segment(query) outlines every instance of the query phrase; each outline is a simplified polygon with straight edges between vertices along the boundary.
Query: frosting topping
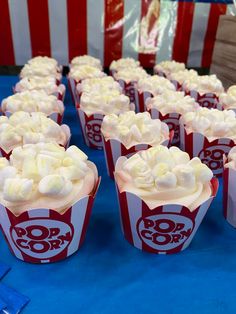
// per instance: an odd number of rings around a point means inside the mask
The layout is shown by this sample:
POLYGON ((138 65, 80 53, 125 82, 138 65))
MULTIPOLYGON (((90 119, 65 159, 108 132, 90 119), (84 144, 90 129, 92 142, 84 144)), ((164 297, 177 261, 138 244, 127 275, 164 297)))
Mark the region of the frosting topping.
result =
POLYGON ((74 67, 74 66, 89 65, 95 67, 101 70, 102 68, 101 61, 98 59, 94 57, 87 55, 82 55, 84 56, 80 56, 74 57, 71 61, 71 66, 74 67))
POLYGON ((219 100, 222 105, 223 105, 224 109, 235 109, 236 107, 236 85, 234 85, 228 88, 227 93, 224 93, 220 94, 219 100))
POLYGON ((195 79, 198 75, 198 74, 195 70, 191 69, 192 70, 184 69, 186 70, 170 73, 169 78, 169 79, 174 80, 178 82, 182 85, 184 81, 188 80, 189 79, 195 79))
POLYGON ((184 81, 183 85, 184 89, 189 90, 195 90, 201 95, 208 93, 213 93, 217 95, 225 91, 221 82, 217 77, 216 75, 205 75, 203 76, 198 76, 194 77, 194 76, 184 81))
POLYGON ((119 83, 116 81, 110 76, 105 76, 101 78, 91 78, 83 80, 82 82, 77 84, 77 90, 79 93, 86 92, 86 93, 95 92, 102 93, 106 91, 112 90, 116 90, 120 92, 121 94, 122 90, 122 89, 119 83))
POLYGON ((149 92, 153 94, 154 96, 157 95, 162 94, 164 91, 169 90, 175 91, 175 86, 167 79, 163 77, 161 77, 157 75, 152 75, 154 76, 149 76, 145 78, 140 79, 137 83, 137 89, 141 92, 149 92))
POLYGON ((106 74, 96 67, 88 65, 85 64, 85 65, 76 66, 71 68, 69 73, 69 77, 70 77, 78 82, 81 80, 83 80, 89 78, 100 78, 106 76, 106 74))
POLYGON ((42 77, 36 76, 32 76, 34 77, 26 77, 22 79, 16 84, 15 89, 16 92, 20 92, 28 90, 43 90, 48 94, 61 93, 62 95, 65 91, 65 86, 61 84, 58 87, 57 83, 56 78, 50 76, 42 77))
POLYGON ((165 61, 161 62, 154 67, 154 71, 160 71, 164 73, 168 76, 171 73, 185 70, 185 64, 183 63, 177 62, 173 60, 174 61, 165 61))
POLYGON ((115 73, 114 74, 114 78, 117 80, 123 80, 127 83, 132 82, 132 81, 136 82, 139 80, 148 76, 147 72, 142 68, 140 67, 135 67, 137 68, 133 68, 127 69, 129 68, 122 69, 115 73))
POLYGON ((227 161, 224 166, 226 168, 231 168, 235 170, 236 168, 236 146, 232 147, 228 154, 227 161))
POLYGON ((122 69, 135 68, 140 66, 140 62, 135 60, 136 59, 130 58, 120 58, 122 59, 115 60, 114 59, 110 65, 110 70, 113 70, 118 71, 122 69))

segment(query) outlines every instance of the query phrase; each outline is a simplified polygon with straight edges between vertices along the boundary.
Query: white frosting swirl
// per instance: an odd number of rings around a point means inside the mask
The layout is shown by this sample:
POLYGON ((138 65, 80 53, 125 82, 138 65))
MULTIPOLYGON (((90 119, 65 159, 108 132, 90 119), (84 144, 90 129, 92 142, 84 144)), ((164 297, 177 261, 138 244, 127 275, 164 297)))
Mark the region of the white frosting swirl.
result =
POLYGON ((83 80, 82 82, 77 84, 77 89, 78 93, 86 92, 87 93, 93 92, 102 93, 111 90, 116 90, 120 92, 121 94, 122 90, 122 89, 119 83, 112 78, 114 77, 109 76, 105 76, 101 78, 91 78, 83 80))
POLYGON ((170 73, 169 75, 169 79, 172 80, 176 81, 180 84, 182 85, 186 80, 191 79, 195 79, 198 75, 198 74, 195 70, 191 69, 192 70, 184 69, 186 70, 170 73))
POLYGON ((94 67, 95 67, 101 70, 102 68, 101 61, 98 59, 88 55, 82 55, 84 56, 80 56, 74 57, 71 61, 71 65, 72 67, 76 66, 87 65, 94 67))
POLYGON ((148 112, 134 114, 136 113, 132 111, 128 111, 128 112, 121 114, 118 116, 114 114, 108 115, 104 117, 102 124, 101 130, 106 140, 111 139, 116 139, 123 143, 127 149, 135 145, 140 144, 158 145, 168 139, 169 135, 169 129, 167 125, 158 119, 152 119, 148 112))
POLYGON ((55 78, 58 80, 61 80, 62 76, 57 67, 56 67, 50 63, 49 64, 45 63, 37 63, 35 62, 31 64, 25 64, 20 73, 20 77, 23 78, 28 77, 28 78, 36 76, 43 77, 47 76, 55 78))
POLYGON ((48 116, 55 112, 63 114, 64 110, 64 106, 62 101, 58 100, 56 96, 52 95, 48 95, 45 91, 41 90, 34 90, 30 91, 26 91, 19 93, 17 93, 2 100, 1 108, 4 113, 9 112, 13 113, 18 111, 33 112, 43 112, 48 116))
POLYGON ((27 62, 29 65, 40 64, 43 66, 44 65, 49 65, 54 68, 58 68, 59 67, 58 63, 56 59, 45 56, 38 56, 33 58, 27 61, 29 62, 27 62))
POLYGON ((224 109, 236 109, 236 85, 234 85, 228 88, 227 93, 224 93, 220 94, 219 101, 223 106, 224 109))
POLYGON ((153 108, 156 108, 163 115, 165 115, 169 113, 175 113, 182 114, 188 112, 193 111, 199 108, 199 106, 192 97, 188 96, 185 96, 184 92, 168 91, 169 90, 165 91, 160 95, 158 95, 152 98, 147 99, 146 104, 147 111, 153 108))
POLYGON ((95 165, 87 161, 87 156, 75 146, 71 146, 66 150, 57 144, 49 143, 40 143, 38 144, 29 144, 14 149, 9 162, 4 158, 0 158, 0 202, 16 214, 18 214, 25 210, 36 208, 52 208, 60 212, 70 207, 80 198, 88 194, 92 191, 97 180, 97 173, 95 165))
POLYGON ((232 148, 231 149, 228 154, 227 160, 224 166, 224 168, 230 168, 236 170, 236 146, 235 146, 232 148))
POLYGON ((185 126, 187 133, 196 132, 200 133, 207 137, 210 142, 218 138, 229 138, 236 141, 236 119, 234 111, 230 110, 221 111, 216 109, 212 109, 204 108, 200 107, 199 109, 194 112, 187 113, 182 116, 181 121, 185 126))
POLYGON ((57 85, 57 83, 56 78, 50 76, 44 77, 34 76, 30 78, 26 77, 22 79, 16 84, 15 89, 16 92, 19 92, 35 90, 41 90, 45 91, 48 95, 58 93, 63 94, 65 91, 65 87, 63 84, 57 85))
POLYGON ((217 77, 216 75, 206 75, 202 76, 198 76, 194 77, 194 76, 184 81, 183 86, 183 88, 187 91, 195 90, 201 95, 208 93, 213 93, 217 95, 217 97, 220 93, 224 92, 224 89, 222 83, 217 77))
POLYGON ((139 80, 148 76, 147 72, 142 68, 140 67, 136 67, 138 68, 128 68, 122 69, 115 73, 114 74, 114 78, 117 80, 122 80, 126 82, 127 83, 132 82, 136 82, 139 80))
POLYGON ((40 112, 35 112, 30 114, 22 111, 19 111, 11 115, 8 119, 6 116, 0 116, 0 146, 7 154, 11 151, 16 147, 21 146, 25 144, 32 144, 42 142, 55 142, 64 146, 65 146, 69 139, 70 134, 69 127, 65 125, 60 126, 55 122, 49 118, 46 117, 44 113, 40 112))
POLYGON ((163 93, 164 91, 169 90, 175 91, 175 86, 167 79, 163 77, 161 77, 157 75, 152 75, 154 76, 149 76, 145 78, 140 79, 137 83, 137 88, 139 92, 149 92, 153 94, 155 96, 163 93))
POLYGON ((123 69, 135 68, 140 66, 140 62, 135 60, 136 59, 130 58, 120 58, 122 59, 115 60, 114 59, 110 65, 109 69, 112 70, 119 71, 123 69))
POLYGON ((120 94, 120 91, 116 90, 112 90, 108 91, 104 91, 104 93, 98 93, 94 92, 88 93, 82 93, 80 100, 80 106, 83 111, 89 116, 89 115, 97 113, 98 114, 104 114, 104 115, 113 113, 115 114, 119 114, 126 111, 133 110, 134 110, 134 105, 130 103, 129 97, 125 96, 124 94, 120 94))
POLYGON ((71 78, 78 82, 85 79, 90 78, 101 78, 107 75, 99 69, 93 66, 87 65, 82 65, 80 66, 75 66, 70 69, 69 76, 71 78))
POLYGON ((116 163, 115 172, 115 178, 120 191, 127 191, 135 194, 146 202, 150 209, 167 204, 179 204, 187 207, 192 211, 211 196, 212 193, 210 181, 213 175, 211 170, 197 158, 190 159, 188 154, 175 147, 168 148, 160 145, 137 153, 128 159, 125 157, 120 157, 116 163))
POLYGON ((165 61, 161 62, 158 64, 154 66, 154 72, 160 71, 162 72, 168 77, 171 73, 185 70, 185 64, 183 63, 177 62, 173 60, 174 61, 165 61))

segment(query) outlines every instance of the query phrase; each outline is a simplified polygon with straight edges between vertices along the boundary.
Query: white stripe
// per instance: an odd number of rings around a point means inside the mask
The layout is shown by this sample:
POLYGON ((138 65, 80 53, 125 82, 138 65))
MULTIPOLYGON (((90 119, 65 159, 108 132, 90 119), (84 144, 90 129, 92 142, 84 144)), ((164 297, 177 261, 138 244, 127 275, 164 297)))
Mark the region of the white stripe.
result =
POLYGON ((177 21, 177 8, 178 4, 177 1, 169 1, 165 0, 167 1, 161 1, 160 14, 159 21, 160 29, 157 44, 158 49, 156 55, 156 63, 158 63, 167 60, 171 60, 172 58, 173 43, 175 34, 175 30, 177 21))
POLYGON ((104 1, 102 0, 87 0, 87 30, 88 54, 92 56, 100 59, 102 64, 103 64, 104 54, 104 1))
POLYGON ((228 5, 227 4, 227 9, 226 14, 229 15, 234 15, 235 17, 236 13, 236 3, 228 5))
POLYGON ((138 221, 141 216, 142 218, 142 203, 141 199, 134 195, 130 193, 126 193, 127 200, 128 206, 128 210, 130 222, 131 229, 134 246, 140 249, 142 249, 142 242, 139 237, 136 226, 138 221))
POLYGON ((181 212, 183 207, 180 205, 170 204, 166 204, 168 205, 164 205, 162 209, 162 212, 164 213, 168 212, 166 213, 179 213, 181 212))
POLYGON ((183 124, 181 122, 180 125, 180 149, 184 151, 185 151, 185 129, 183 124))
POLYGON ((116 190, 118 201, 119 209, 119 213, 120 223, 123 235, 124 235, 124 229, 121 213, 121 206, 120 195, 118 187, 116 183, 115 184, 116 190))
POLYGON ((229 145, 231 141, 231 139, 229 138, 219 138, 218 141, 218 145, 229 145))
POLYGON ((85 216, 87 211, 88 201, 89 197, 85 197, 72 206, 71 221, 72 224, 74 228, 74 235, 72 240, 68 248, 68 251, 67 256, 68 256, 74 253, 78 248, 82 232, 82 229, 84 224, 85 216))
POLYGON ((48 218, 49 216, 49 209, 35 209, 33 210, 29 210, 28 213, 29 218, 33 218, 40 217, 48 218))
POLYGON ((15 58, 15 63, 18 65, 23 65, 32 57, 29 26, 28 11, 27 4, 27 0, 8 0, 10 14, 11 26, 13 41, 14 50, 15 58))
POLYGON ((117 159, 121 156, 121 143, 119 141, 115 140, 110 140, 111 149, 112 155, 112 160, 114 165, 114 169, 116 164, 117 159))
POLYGON ((138 58, 138 51, 139 29, 140 25, 139 20, 140 15, 141 17, 141 1, 139 0, 125 0, 124 5, 124 24, 123 28, 122 57, 130 57, 136 59, 138 58))
POLYGON ((17 248, 12 240, 10 233, 11 223, 8 216, 6 209, 1 204, 0 206, 0 213, 1 225, 4 232, 5 236, 7 239, 11 248, 14 253, 16 257, 22 260, 24 260, 22 255, 19 249, 17 248))
POLYGON ((190 45, 189 49, 188 62, 187 61, 188 66, 201 67, 202 58, 202 54, 204 46, 205 35, 207 30, 208 21, 211 3, 196 3, 195 6, 193 19, 191 35, 190 40, 190 45))
POLYGON ((77 109, 78 112, 81 125, 81 127, 83 134, 86 145, 89 145, 89 140, 88 142, 87 136, 85 130, 85 126, 86 122, 85 118, 85 114, 81 109, 77 109))
POLYGON ((203 149, 204 143, 204 136, 198 133, 193 133, 193 157, 198 157, 199 152, 203 149))
POLYGON ((58 0, 56 1, 52 0, 48 0, 49 18, 50 32, 51 54, 59 63, 59 64, 66 65, 68 64, 68 41, 67 18, 67 11, 66 0, 58 0))

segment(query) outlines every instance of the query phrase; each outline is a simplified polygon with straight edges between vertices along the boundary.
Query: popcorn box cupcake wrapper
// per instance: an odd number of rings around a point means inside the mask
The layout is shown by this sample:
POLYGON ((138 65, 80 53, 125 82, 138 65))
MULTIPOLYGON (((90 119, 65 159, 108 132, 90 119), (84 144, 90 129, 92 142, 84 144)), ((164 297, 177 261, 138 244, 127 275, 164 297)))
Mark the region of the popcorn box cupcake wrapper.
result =
POLYGON ((76 90, 76 86, 78 82, 77 82, 73 79, 69 77, 67 77, 68 79, 68 85, 72 100, 75 106, 76 102, 77 104, 76 90))
POLYGON ((95 149, 103 149, 102 139, 101 130, 101 126, 104 116, 105 115, 99 114, 93 114, 89 116, 88 116, 79 106, 77 110, 78 112, 79 118, 83 136, 85 142, 88 147, 95 149))
POLYGON ((109 75, 113 77, 114 79, 114 74, 118 72, 115 70, 109 70, 109 75))
POLYGON ((152 119, 159 119, 167 124, 171 132, 173 129, 174 133, 174 136, 172 141, 172 145, 178 146, 180 143, 180 133, 179 124, 180 114, 176 113, 171 113, 164 115, 163 115, 155 108, 153 108, 147 111, 150 113, 152 119))
POLYGON ((8 209, 0 205, 0 216, 1 228, 11 251, 17 258, 26 262, 35 263, 46 263, 55 262, 67 258, 78 250, 84 241, 91 213, 93 203, 100 181, 100 177, 91 195, 86 196, 82 198, 76 203, 62 214, 53 209, 34 209, 23 212, 20 216, 16 216, 8 209))
POLYGON ((167 78, 166 74, 162 71, 160 70, 154 69, 154 74, 155 74, 162 77, 167 78))
POLYGON ((174 80, 170 80, 170 81, 175 87, 176 91, 183 91, 182 86, 178 81, 174 80))
POLYGON ((136 112, 145 112, 146 110, 146 104, 145 106, 146 101, 148 98, 152 98, 154 97, 152 93, 146 91, 142 92, 140 92, 137 90, 135 90, 135 104, 136 112))
POLYGON ((212 184, 212 196, 202 204, 191 212, 187 207, 175 204, 159 206, 151 210, 145 202, 133 193, 125 192, 120 193, 117 185, 116 187, 119 201, 120 215, 122 230, 127 241, 138 249, 152 253, 165 254, 177 253, 183 250, 189 246, 209 207, 218 190, 218 180, 214 177, 211 182, 212 184))
POLYGON ((202 107, 209 108, 209 109, 213 108, 217 108, 217 105, 219 101, 218 97, 214 94, 212 93, 208 93, 201 95, 196 91, 194 90, 190 90, 192 91, 185 91, 185 94, 190 96, 195 99, 196 102, 202 107))
POLYGON ((223 138, 217 139, 211 142, 209 142, 207 138, 203 135, 195 132, 188 134, 187 133, 183 124, 180 122, 180 148, 189 154, 191 158, 195 157, 199 157, 203 163, 207 165, 211 169, 214 174, 218 176, 222 175, 223 169, 223 156, 228 154, 230 150, 236 143, 232 140, 227 138, 223 138))
MULTIPOLYGON (((236 228, 236 195, 235 190, 236 174, 236 170, 235 170, 231 168, 224 168, 223 173, 223 207, 224 211, 223 211, 225 219, 235 228, 236 228)), ((227 161, 228 160, 224 160, 224 165, 227 161)))
POLYGON ((124 94, 129 97, 130 101, 130 102, 135 104, 136 110, 134 111, 138 112, 139 108, 137 108, 136 103, 137 95, 136 97, 137 91, 135 87, 136 83, 137 82, 131 82, 127 83, 123 80, 118 80, 119 83, 122 88, 124 94))
MULTIPOLYGON (((128 158, 132 156, 134 154, 142 150, 145 150, 151 147, 153 145, 143 144, 138 144, 133 146, 128 149, 118 140, 114 139, 105 140, 104 136, 102 136, 103 146, 105 157, 108 175, 113 179, 114 177, 114 172, 115 166, 117 159, 121 156, 125 156, 128 158)), ((173 132, 170 132, 169 137, 169 139, 162 142, 161 145, 166 146, 168 146, 171 142, 173 138, 173 132)))

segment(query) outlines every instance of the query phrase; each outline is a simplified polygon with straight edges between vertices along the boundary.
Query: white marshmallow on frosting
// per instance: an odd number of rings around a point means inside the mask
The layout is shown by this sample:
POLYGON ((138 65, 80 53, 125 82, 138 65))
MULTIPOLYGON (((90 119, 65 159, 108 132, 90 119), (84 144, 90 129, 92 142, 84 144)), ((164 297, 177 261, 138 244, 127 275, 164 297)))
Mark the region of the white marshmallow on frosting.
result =
POLYGON ((69 78, 71 78, 78 82, 85 79, 90 78, 101 78, 105 76, 106 76, 106 74, 96 67, 88 65, 82 65, 80 66, 76 66, 71 68, 69 74, 69 78))
POLYGON ((159 145, 160 144, 169 138, 169 129, 166 123, 161 122, 159 119, 152 119, 148 112, 134 114, 136 113, 132 111, 127 111, 129 112, 123 113, 118 116, 114 114, 108 115, 105 116, 102 123, 101 130, 105 139, 105 140, 112 139, 117 139, 128 149, 133 146, 139 144, 159 145))
POLYGON ((58 80, 61 80, 62 76, 62 74, 60 73, 58 68, 51 65, 52 64, 40 63, 35 63, 37 62, 30 64, 25 64, 20 73, 20 77, 23 78, 30 78, 35 76, 42 77, 47 77, 47 76, 55 78, 58 80))
POLYGON ((192 97, 188 96, 185 96, 184 92, 169 91, 167 90, 162 93, 162 94, 146 100, 146 106, 147 110, 153 109, 154 108, 158 110, 163 115, 165 115, 171 113, 175 113, 182 114, 188 112, 194 111, 199 108, 199 106, 192 97))
POLYGON ((117 80, 122 80, 126 82, 127 83, 133 82, 137 82, 139 80, 148 76, 147 72, 142 68, 141 67, 137 67, 137 68, 129 68, 122 69, 115 73, 114 74, 114 78, 117 80))
POLYGON ((132 68, 136 68, 140 66, 140 62, 135 60, 136 59, 130 58, 120 58, 122 59, 115 60, 114 59, 110 65, 109 69, 111 70, 118 71, 127 69, 132 68))
POLYGON ((194 112, 189 112, 185 114, 181 117, 181 121, 184 125, 187 133, 196 132, 200 133, 207 137, 209 141, 212 141, 219 138, 229 138, 236 141, 236 119, 234 111, 230 110, 221 111, 216 109, 200 108, 194 112))
POLYGON ((18 111, 33 112, 43 112, 48 116, 55 112, 63 115, 64 110, 64 106, 62 101, 58 100, 56 96, 52 95, 48 95, 44 90, 33 90, 31 91, 26 91, 19 93, 17 93, 2 100, 1 108, 4 113, 7 112, 13 113, 18 111))
POLYGON ((53 58, 45 56, 38 56, 28 60, 27 63, 30 65, 39 64, 43 65, 41 66, 47 65, 51 66, 53 68, 59 68, 59 66, 57 60, 53 58))
POLYGON ((0 147, 7 153, 8 153, 17 147, 26 144, 32 144, 42 142, 55 142, 61 145, 65 146, 69 140, 70 132, 70 128, 66 125, 61 126, 49 118, 48 118, 41 112, 35 112, 30 114, 22 111, 19 111, 11 115, 8 119, 5 115, 0 117, 0 147))
POLYGON ((82 82, 77 84, 77 88, 76 86, 78 92, 81 93, 85 92, 86 93, 94 92, 101 93, 111 90, 116 90, 122 93, 122 89, 119 83, 116 81, 110 76, 105 76, 101 78, 91 78, 83 80, 82 82))
POLYGON ((134 110, 134 104, 130 104, 130 102, 129 97, 125 96, 124 94, 120 94, 120 90, 112 90, 108 91, 104 91, 103 93, 92 92, 88 93, 82 93, 80 100, 80 108, 89 116, 96 113, 96 114, 100 114, 104 115, 113 113, 115 114, 119 114, 130 110, 134 110))
POLYGON ((35 90, 41 90, 45 91, 48 95, 55 94, 57 93, 64 94, 65 90, 65 86, 61 84, 58 87, 56 78, 50 76, 44 77, 35 76, 31 77, 26 77, 20 80, 15 86, 15 92, 19 92, 35 90))
POLYGON ((41 143, 37 144, 29 144, 14 149, 9 162, 4 158, 0 158, 0 203, 17 215, 26 210, 37 208, 50 208, 62 212, 71 206, 82 197, 88 195, 93 189, 97 181, 98 176, 96 166, 87 160, 87 156, 75 146, 71 146, 66 150, 57 144, 49 143, 41 143))
POLYGON ((126 191, 136 195, 146 202, 150 209, 154 209, 158 206, 169 204, 177 204, 188 207, 192 211, 209 198, 212 194, 210 179, 214 176, 211 170, 197 158, 190 159, 188 154, 175 147, 169 148, 159 145, 137 153, 128 159, 125 157, 120 157, 116 163, 115 174, 115 178, 120 192, 126 191))
POLYGON ((228 88, 227 92, 225 93, 220 94, 219 99, 219 101, 222 105, 224 109, 236 109, 236 85, 232 85, 232 86, 228 88))
POLYGON ((159 63, 154 66, 154 72, 160 71, 164 73, 168 78, 171 73, 172 73, 185 70, 185 64, 183 63, 177 62, 173 60, 174 61, 164 61, 159 63))
POLYGON ((227 161, 224 166, 224 168, 230 168, 236 170, 236 146, 234 146, 229 152, 227 157, 227 161))
POLYGON ((71 61, 71 67, 75 67, 83 65, 88 65, 94 67, 95 67, 101 70, 102 68, 101 61, 98 59, 88 55, 82 55, 84 56, 80 56, 74 57, 71 61))
POLYGON ((154 76, 150 76, 143 78, 141 78, 137 83, 136 88, 137 88, 139 92, 149 92, 153 95, 155 96, 163 93, 164 91, 169 90, 175 91, 175 86, 167 79, 163 77, 161 77, 157 75, 152 75, 154 76))
POLYGON ((187 91, 195 90, 196 91, 201 95, 203 95, 207 93, 212 93, 218 96, 223 92, 224 92, 224 89, 222 83, 217 77, 216 75, 203 75, 205 76, 201 76, 191 77, 183 82, 183 88, 187 91))
POLYGON ((169 79, 175 81, 177 81, 181 86, 186 80, 191 79, 195 79, 198 75, 198 74, 195 70, 191 69, 190 70, 186 69, 182 71, 180 71, 174 72, 169 74, 169 79))

